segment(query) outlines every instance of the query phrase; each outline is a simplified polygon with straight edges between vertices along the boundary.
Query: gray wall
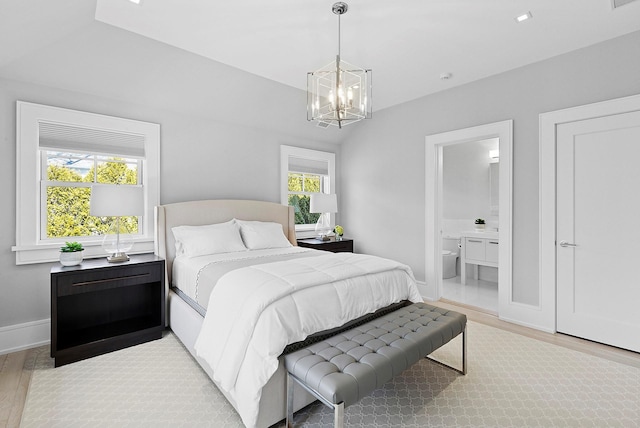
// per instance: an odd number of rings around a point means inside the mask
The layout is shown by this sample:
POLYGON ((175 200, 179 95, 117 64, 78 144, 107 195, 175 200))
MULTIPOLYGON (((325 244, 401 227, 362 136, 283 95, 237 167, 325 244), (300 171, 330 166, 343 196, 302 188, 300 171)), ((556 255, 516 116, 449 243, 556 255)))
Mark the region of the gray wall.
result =
MULTIPOLYGON (((16 187, 15 100, 21 100, 148 121, 161 124, 161 204, 187 200, 213 198, 254 199, 280 202, 280 177, 279 160, 281 144, 311 148, 339 153, 339 145, 327 142, 319 142, 311 135, 307 137, 221 122, 202 116, 197 116, 80 93, 8 80, 0 78, 0 142, 2 149, 0 160, 0 187, 5 203, 0 206, 0 264, 2 297, 0 301, 0 327, 49 318, 50 314, 49 272, 51 264, 15 266, 15 255, 10 249, 15 243, 15 191, 16 187)), ((282 97, 286 90, 274 95, 282 97)))
MULTIPOLYGON (((339 153, 339 142, 349 134, 335 129, 321 129, 306 121, 306 96, 304 92, 102 23, 94 21, 95 4, 81 0, 64 0, 68 7, 60 7, 59 2, 39 2, 31 0, 16 4, 12 12, 19 15, 8 23, 12 38, 11 46, 0 51, 0 189, 5 203, 0 206, 0 328, 50 318, 49 264, 15 266, 15 255, 10 249, 15 243, 16 158, 15 137, 15 101, 20 100, 158 123, 161 127, 161 203, 210 198, 256 199, 280 202, 279 149, 284 144, 339 153)), ((339 154, 336 173, 339 178, 339 154)))
POLYGON ((516 302, 537 304, 538 292, 538 118, 541 113, 640 93, 640 31, 622 37, 423 98, 375 113, 373 119, 355 129, 342 149, 341 220, 360 251, 397 259, 411 265, 418 280, 425 279, 425 136, 438 133, 510 119, 514 119, 513 256, 513 297, 516 302))

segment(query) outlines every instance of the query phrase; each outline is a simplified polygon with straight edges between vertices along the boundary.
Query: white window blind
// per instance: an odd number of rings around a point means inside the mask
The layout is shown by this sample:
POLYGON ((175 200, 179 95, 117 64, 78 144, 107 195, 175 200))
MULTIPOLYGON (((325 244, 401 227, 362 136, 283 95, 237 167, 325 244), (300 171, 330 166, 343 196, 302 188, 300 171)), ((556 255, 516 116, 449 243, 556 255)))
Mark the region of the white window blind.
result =
POLYGON ((325 175, 329 175, 329 162, 326 160, 322 160, 299 157, 293 156, 289 156, 288 161, 288 171, 293 172, 307 173, 312 174, 325 175))
POLYGON ((39 137, 39 148, 43 149, 85 153, 143 159, 145 155, 145 135, 126 133, 109 130, 81 127, 60 123, 40 121, 38 125, 39 137))

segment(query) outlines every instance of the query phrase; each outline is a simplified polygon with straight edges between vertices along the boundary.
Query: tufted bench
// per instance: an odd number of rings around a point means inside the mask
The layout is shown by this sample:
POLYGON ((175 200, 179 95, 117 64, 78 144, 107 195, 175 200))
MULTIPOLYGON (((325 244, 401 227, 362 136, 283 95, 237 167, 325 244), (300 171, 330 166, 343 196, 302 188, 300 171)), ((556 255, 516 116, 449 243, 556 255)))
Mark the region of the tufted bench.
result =
POLYGON ((466 316, 457 312, 449 311, 423 303, 414 303, 369 322, 284 356, 285 366, 287 370, 287 427, 293 427, 293 381, 298 383, 326 405, 334 409, 335 427, 343 427, 344 407, 355 403, 415 363, 462 333, 462 370, 451 368, 466 375, 466 316))

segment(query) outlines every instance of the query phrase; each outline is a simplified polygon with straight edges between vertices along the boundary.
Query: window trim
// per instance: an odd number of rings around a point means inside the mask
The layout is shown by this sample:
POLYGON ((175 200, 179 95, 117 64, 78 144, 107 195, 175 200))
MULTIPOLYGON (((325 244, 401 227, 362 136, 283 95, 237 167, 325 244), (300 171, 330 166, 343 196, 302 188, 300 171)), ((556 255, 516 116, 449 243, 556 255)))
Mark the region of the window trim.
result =
MULTIPOLYGON (((75 126, 140 135, 144 136, 145 157, 142 162, 142 182, 145 195, 145 214, 142 218, 143 235, 134 239, 134 247, 129 253, 148 253, 154 251, 154 207, 160 203, 160 125, 152 123, 25 102, 17 100, 16 113, 16 245, 11 248, 16 254, 16 265, 50 262, 59 260, 59 245, 64 242, 64 238, 54 242, 42 240, 40 219, 42 210, 40 186, 40 174, 41 162, 39 142, 39 122, 52 121, 75 126)), ((85 258, 106 256, 101 247, 102 238, 92 239, 82 239, 85 258)))
MULTIPOLYGON (((288 205, 288 184, 289 162, 290 157, 304 158, 319 161, 323 161, 328 163, 329 188, 329 193, 336 193, 335 157, 335 153, 321 151, 285 145, 281 145, 281 158, 280 162, 281 170, 281 204, 288 205)), ((295 225, 296 234, 298 238, 311 237, 315 236, 315 225, 295 225)), ((335 214, 331 212, 330 217, 331 224, 335 224, 335 214)))

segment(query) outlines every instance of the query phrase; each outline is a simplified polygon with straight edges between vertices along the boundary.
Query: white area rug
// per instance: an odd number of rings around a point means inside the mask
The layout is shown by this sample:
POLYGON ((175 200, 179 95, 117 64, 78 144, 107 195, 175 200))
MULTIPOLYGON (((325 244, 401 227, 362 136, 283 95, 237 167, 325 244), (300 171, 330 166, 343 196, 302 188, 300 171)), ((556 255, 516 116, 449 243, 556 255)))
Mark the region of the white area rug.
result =
MULTIPOLYGON (((349 427, 640 427, 640 369, 613 362, 469 321, 468 332, 468 373, 465 377, 427 360, 422 361, 370 396, 347 408, 345 422, 349 427)), ((54 369, 46 347, 37 359, 23 415, 21 427, 241 427, 242 423, 232 407, 173 335, 167 333, 163 339, 54 369)), ((295 426, 314 427, 332 427, 333 413, 322 404, 316 403, 296 413, 295 426)), ((459 367, 461 341, 459 337, 432 355, 459 367)))

